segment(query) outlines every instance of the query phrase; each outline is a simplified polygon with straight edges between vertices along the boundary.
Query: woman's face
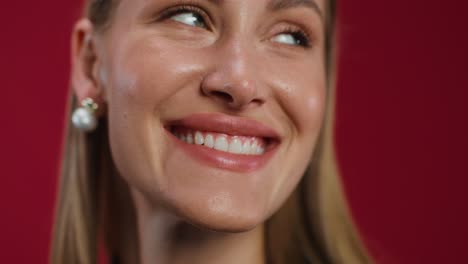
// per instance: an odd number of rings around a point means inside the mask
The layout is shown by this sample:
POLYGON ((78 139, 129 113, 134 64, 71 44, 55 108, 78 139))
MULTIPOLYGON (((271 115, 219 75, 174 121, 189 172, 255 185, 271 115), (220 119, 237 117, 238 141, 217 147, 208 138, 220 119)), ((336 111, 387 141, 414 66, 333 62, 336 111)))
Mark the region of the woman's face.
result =
POLYGON ((289 196, 304 172, 309 161, 321 127, 325 98, 324 41, 324 24, 321 15, 324 10, 324 0, 201 0, 181 1, 167 0, 122 0, 114 14, 111 27, 98 37, 97 48, 99 84, 105 91, 105 99, 108 106, 109 132, 112 155, 119 172, 134 191, 140 193, 155 206, 196 225, 216 230, 235 231, 249 230, 267 219, 289 196))

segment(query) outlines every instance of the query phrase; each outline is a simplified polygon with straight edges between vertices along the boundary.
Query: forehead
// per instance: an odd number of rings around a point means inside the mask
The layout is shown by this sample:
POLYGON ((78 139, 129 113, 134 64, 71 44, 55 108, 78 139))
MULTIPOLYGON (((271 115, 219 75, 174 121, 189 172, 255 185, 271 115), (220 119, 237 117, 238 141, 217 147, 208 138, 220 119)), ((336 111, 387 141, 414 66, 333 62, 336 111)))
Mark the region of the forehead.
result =
POLYGON ((317 12, 321 16, 323 16, 325 9, 324 0, 267 0, 265 1, 264 1, 267 8, 268 9, 273 10, 277 10, 290 8, 297 7, 304 7, 312 9, 317 12))

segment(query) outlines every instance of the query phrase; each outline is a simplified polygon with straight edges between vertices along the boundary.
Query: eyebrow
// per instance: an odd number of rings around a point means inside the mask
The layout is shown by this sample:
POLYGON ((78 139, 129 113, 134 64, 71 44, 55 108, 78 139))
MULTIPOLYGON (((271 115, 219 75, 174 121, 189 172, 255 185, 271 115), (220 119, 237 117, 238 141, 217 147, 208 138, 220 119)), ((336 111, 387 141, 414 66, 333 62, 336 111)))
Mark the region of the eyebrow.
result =
POLYGON ((296 8, 299 7, 305 7, 313 9, 320 17, 321 18, 323 18, 323 13, 322 11, 315 0, 271 0, 268 5, 268 9, 272 11, 278 11, 282 9, 296 8))

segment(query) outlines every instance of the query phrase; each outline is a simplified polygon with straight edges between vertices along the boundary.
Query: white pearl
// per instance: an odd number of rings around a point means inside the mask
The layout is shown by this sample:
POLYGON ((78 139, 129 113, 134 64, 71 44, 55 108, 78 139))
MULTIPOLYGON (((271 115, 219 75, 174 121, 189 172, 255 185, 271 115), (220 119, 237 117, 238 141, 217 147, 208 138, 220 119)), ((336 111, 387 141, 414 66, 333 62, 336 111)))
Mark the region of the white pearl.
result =
POLYGON ((73 112, 72 118, 72 122, 76 128, 77 128, 85 132, 89 132, 93 130, 97 127, 97 122, 96 118, 93 113, 93 112, 86 108, 82 107, 80 107, 73 112))

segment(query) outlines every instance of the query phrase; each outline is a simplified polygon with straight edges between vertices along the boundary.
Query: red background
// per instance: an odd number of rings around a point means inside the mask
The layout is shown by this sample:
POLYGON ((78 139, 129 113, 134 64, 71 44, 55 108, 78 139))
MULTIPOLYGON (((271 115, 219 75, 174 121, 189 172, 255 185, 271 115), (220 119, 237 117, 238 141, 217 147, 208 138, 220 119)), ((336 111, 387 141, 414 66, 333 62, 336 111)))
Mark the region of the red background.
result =
MULTIPOLYGON (((468 185, 467 153, 468 145, 468 80, 467 76, 468 44, 468 2, 463 0, 437 1, 433 0, 353 1, 342 0, 340 9, 341 23, 341 50, 339 72, 337 127, 337 143, 344 179, 354 213, 372 251, 377 257, 379 263, 467 263, 466 246, 468 215, 465 190, 468 185)), ((46 263, 48 255, 62 131, 69 70, 69 37, 72 24, 79 14, 79 2, 58 0, 31 1, 4 1, 1 8, 0 77, 1 82, 0 121, 0 159, 2 180, 0 190, 0 263, 46 263)))

